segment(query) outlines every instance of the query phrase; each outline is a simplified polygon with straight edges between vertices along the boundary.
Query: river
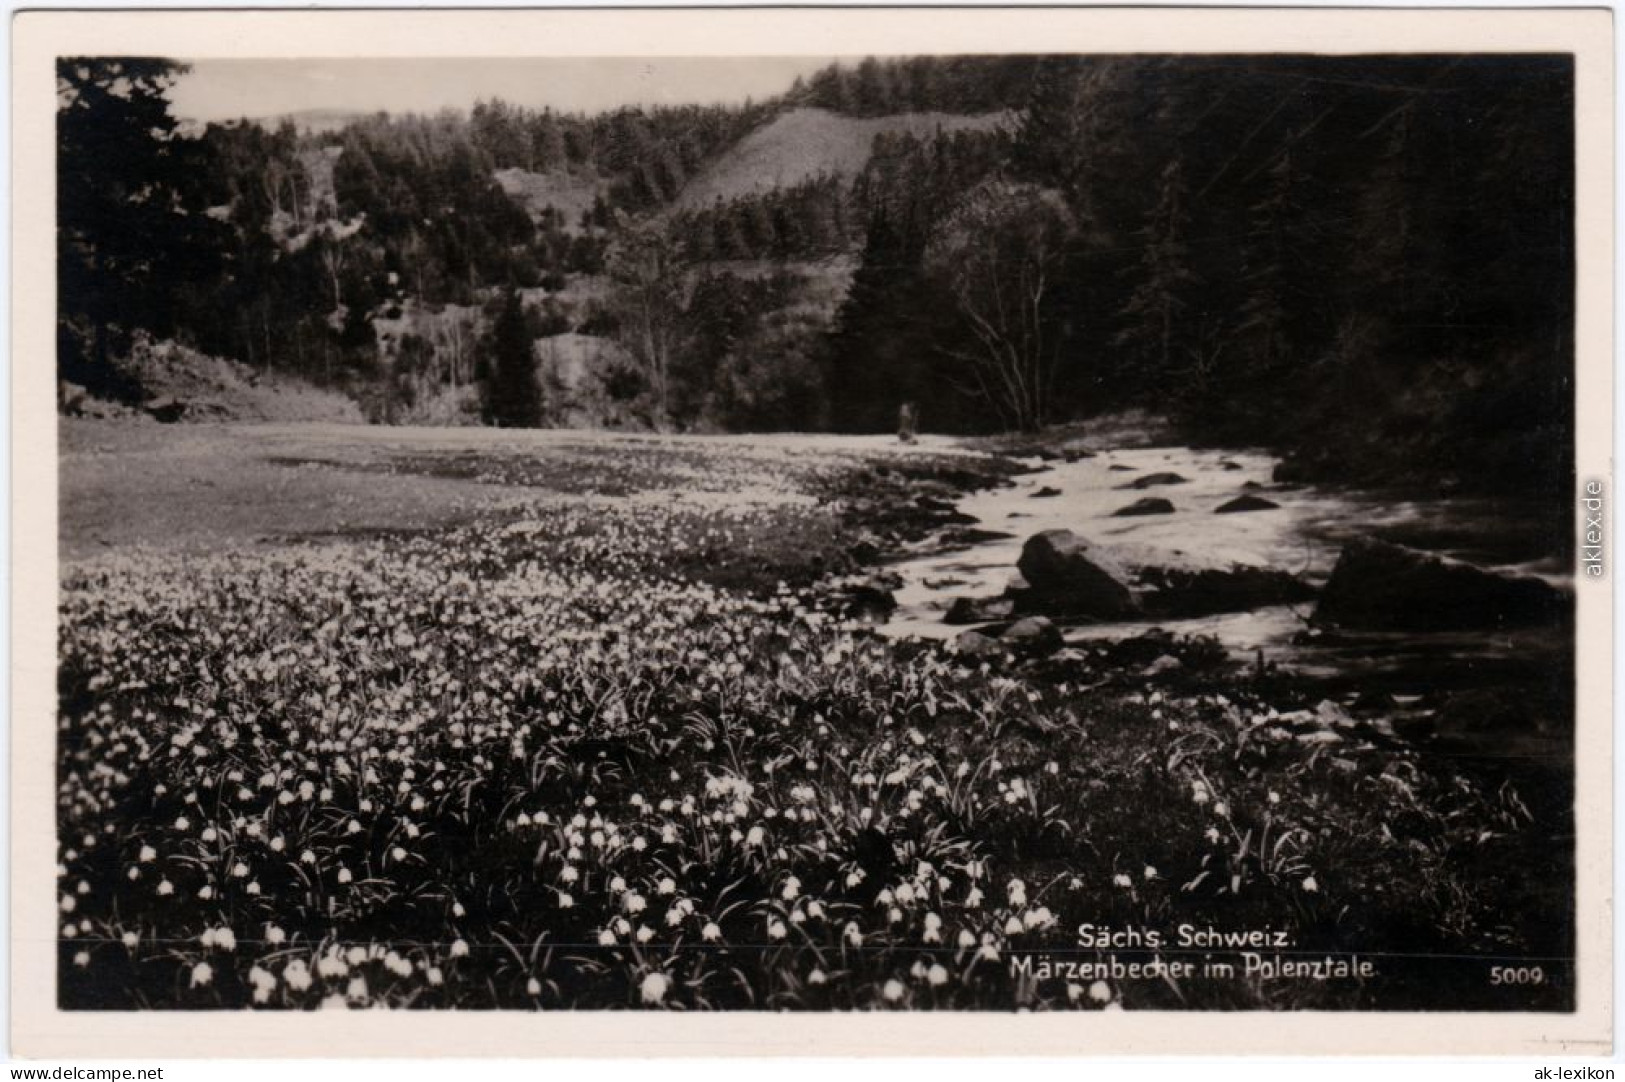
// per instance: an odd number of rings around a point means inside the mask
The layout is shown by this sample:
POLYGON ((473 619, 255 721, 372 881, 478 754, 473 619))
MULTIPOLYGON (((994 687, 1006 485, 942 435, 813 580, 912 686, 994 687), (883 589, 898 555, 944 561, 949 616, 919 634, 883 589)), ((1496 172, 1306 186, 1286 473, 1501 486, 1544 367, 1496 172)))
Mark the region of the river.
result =
MULTIPOLYGON (((1020 581, 1016 566, 1025 539, 1043 530, 1065 528, 1104 546, 1128 566, 1225 567, 1238 564, 1291 571, 1317 587, 1326 581, 1346 540, 1361 533, 1462 559, 1489 569, 1546 578, 1556 584, 1572 586, 1559 525, 1526 520, 1490 501, 1460 497, 1427 498, 1304 485, 1277 485, 1272 479, 1278 460, 1266 453, 1171 446, 1105 448, 1070 461, 1029 460, 1035 471, 1018 477, 1011 486, 974 492, 956 505, 992 536, 963 548, 927 542, 889 568, 902 579, 894 594, 899 605, 879 631, 893 637, 948 638, 966 629, 943 621, 955 598, 994 596, 1020 581), (1143 498, 1168 499, 1173 512, 1121 518, 1115 513, 1143 498), (1217 514, 1219 506, 1247 493, 1278 504, 1274 509, 1217 514), (1182 482, 1134 489, 1136 479, 1162 473, 1178 474, 1182 482)), ((1216 638, 1239 662, 1263 658, 1313 676, 1385 685, 1398 694, 1482 682, 1486 667, 1549 670, 1554 649, 1566 647, 1549 629, 1534 632, 1325 635, 1311 632, 1312 603, 1193 618, 1076 624, 1063 629, 1070 645, 1130 637, 1152 628, 1216 638)))

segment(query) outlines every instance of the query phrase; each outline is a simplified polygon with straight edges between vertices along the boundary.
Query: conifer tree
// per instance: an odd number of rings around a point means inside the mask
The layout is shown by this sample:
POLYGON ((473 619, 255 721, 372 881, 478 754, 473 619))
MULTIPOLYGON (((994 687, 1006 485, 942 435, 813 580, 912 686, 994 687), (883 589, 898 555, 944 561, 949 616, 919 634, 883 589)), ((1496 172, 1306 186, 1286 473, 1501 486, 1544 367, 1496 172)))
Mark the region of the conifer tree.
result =
POLYGON ((491 331, 488 350, 491 374, 486 387, 486 415, 489 422, 501 427, 536 427, 541 419, 542 397, 531 340, 518 293, 509 290, 503 300, 501 310, 491 331))

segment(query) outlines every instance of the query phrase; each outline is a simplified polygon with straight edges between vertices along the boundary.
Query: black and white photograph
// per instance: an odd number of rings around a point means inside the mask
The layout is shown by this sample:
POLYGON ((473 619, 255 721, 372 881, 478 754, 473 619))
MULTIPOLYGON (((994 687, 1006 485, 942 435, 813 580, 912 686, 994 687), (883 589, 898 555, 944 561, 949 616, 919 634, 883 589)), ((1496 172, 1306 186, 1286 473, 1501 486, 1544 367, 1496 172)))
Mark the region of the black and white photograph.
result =
POLYGON ((1576 56, 1556 50, 1094 50, 1075 34, 1045 48, 633 56, 552 55, 528 40, 504 56, 214 56, 191 50, 55 54, 53 234, 54 274, 54 357, 17 356, 54 389, 55 580, 49 817, 54 849, 54 968, 33 991, 54 1012, 1273 1012, 1574 1015, 1579 997, 1577 600, 1604 571, 1605 482, 1577 465, 1576 56))

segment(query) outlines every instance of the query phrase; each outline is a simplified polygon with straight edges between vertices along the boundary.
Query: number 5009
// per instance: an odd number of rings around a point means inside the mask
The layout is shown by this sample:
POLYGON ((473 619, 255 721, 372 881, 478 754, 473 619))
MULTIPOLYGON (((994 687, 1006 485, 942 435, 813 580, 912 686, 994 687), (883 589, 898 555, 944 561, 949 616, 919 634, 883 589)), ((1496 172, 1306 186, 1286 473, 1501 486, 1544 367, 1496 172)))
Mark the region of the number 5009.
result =
POLYGON ((1490 968, 1490 984, 1495 985, 1538 985, 1544 983, 1544 973, 1542 967, 1512 967, 1496 966, 1490 968))

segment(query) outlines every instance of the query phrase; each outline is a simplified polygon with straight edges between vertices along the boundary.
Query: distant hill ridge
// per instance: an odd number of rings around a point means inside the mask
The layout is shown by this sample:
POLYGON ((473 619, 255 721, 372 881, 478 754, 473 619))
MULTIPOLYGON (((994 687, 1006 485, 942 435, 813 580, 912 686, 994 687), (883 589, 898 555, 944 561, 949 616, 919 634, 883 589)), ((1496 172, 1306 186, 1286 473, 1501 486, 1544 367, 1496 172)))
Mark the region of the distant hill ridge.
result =
POLYGON ((329 108, 315 108, 284 113, 260 119, 261 126, 275 128, 286 122, 291 123, 299 130, 315 134, 321 134, 338 131, 370 114, 364 111, 329 108))

